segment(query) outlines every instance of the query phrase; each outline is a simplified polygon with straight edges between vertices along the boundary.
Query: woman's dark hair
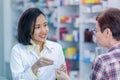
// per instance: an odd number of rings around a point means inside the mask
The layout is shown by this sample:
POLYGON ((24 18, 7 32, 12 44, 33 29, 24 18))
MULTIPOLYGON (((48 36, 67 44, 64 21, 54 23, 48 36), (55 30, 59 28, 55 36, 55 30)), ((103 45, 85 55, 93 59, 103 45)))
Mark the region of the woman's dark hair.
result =
POLYGON ((30 8, 26 10, 22 15, 18 23, 18 42, 23 44, 26 45, 31 45, 30 41, 31 37, 31 34, 35 33, 34 32, 34 30, 35 26, 34 28, 36 21, 37 17, 42 14, 43 15, 45 16, 45 14, 37 8, 30 8))
POLYGON ((120 9, 114 8, 110 8, 100 13, 96 18, 96 20, 97 20, 100 27, 102 33, 106 28, 109 28, 111 30, 113 38, 117 40, 120 40, 120 9))

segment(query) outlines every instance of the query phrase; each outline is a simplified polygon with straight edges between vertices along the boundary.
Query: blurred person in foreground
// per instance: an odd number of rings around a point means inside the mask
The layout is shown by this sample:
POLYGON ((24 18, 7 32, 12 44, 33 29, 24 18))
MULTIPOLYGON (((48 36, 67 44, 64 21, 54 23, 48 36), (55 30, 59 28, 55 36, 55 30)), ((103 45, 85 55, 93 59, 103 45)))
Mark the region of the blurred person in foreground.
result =
MULTIPOLYGON (((114 8, 110 8, 102 12, 97 16, 96 21, 97 19, 96 28, 96 35, 97 43, 101 46, 107 48, 108 48, 108 52, 101 55, 97 56, 94 62, 92 67, 92 71, 90 76, 90 80, 120 80, 120 9, 114 8)), ((58 75, 58 79, 61 80, 69 80, 68 77, 68 75, 62 72, 59 73, 61 74, 57 73, 55 74, 58 75)))
POLYGON ((24 12, 20 18, 18 25, 18 42, 12 49, 11 57, 10 62, 10 66, 12 74, 13 80, 55 80, 56 78, 56 74, 55 76, 56 70, 62 71, 66 73, 65 59, 63 53, 61 45, 55 42, 54 42, 47 40, 46 39, 49 31, 46 18, 45 19, 45 14, 42 12, 37 8, 29 8, 24 12))

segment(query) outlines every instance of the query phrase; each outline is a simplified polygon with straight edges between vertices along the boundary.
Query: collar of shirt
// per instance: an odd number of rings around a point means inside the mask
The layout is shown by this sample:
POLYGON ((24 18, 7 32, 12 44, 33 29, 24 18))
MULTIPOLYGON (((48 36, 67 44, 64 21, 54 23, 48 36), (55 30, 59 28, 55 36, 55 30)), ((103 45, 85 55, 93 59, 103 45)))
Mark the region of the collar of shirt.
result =
POLYGON ((118 43, 116 44, 107 51, 110 52, 116 49, 120 49, 120 43, 118 43))
MULTIPOLYGON (((30 51, 35 51, 36 52, 38 56, 42 56, 42 54, 40 54, 44 51, 42 50, 40 53, 40 46, 38 44, 34 44, 36 43, 32 40, 30 40, 30 41, 32 45, 28 45, 27 48, 28 53, 32 52, 30 51)), ((44 48, 46 48, 50 50, 52 49, 52 46, 50 45, 49 44, 47 41, 45 41, 44 46, 44 48)))

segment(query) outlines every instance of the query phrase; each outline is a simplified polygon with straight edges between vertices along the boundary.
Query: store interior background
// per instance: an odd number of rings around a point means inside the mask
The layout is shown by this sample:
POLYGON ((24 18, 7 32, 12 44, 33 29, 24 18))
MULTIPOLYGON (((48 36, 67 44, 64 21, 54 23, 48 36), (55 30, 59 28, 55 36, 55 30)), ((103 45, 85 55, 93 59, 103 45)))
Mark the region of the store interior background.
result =
MULTIPOLYGON (((17 35, 17 26, 18 20, 21 15, 23 11, 30 7, 37 7, 41 9, 46 14, 50 31, 48 37, 49 40, 52 40, 61 44, 63 48, 64 53, 66 58, 67 69, 70 77, 71 77, 72 80, 88 80, 89 74, 90 74, 91 66, 92 62, 96 56, 96 50, 102 49, 104 48, 99 47, 94 41, 95 37, 91 40, 92 39, 85 38, 85 31, 86 31, 91 32, 89 33, 90 35, 92 30, 95 28, 95 22, 93 17, 94 17, 98 14, 103 10, 107 8, 112 7, 120 8, 120 0, 0 0, 0 80, 12 80, 9 64, 9 60, 11 52, 11 47, 12 49, 13 45, 17 43, 16 39, 17 35)), ((87 34, 87 37, 89 37, 91 36, 87 34)))

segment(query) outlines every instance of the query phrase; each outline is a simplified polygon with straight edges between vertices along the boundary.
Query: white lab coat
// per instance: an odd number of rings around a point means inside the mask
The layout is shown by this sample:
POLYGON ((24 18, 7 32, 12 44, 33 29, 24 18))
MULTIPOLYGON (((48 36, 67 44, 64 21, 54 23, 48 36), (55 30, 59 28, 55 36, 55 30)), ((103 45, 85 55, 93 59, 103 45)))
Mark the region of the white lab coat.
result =
POLYGON ((31 67, 40 57, 33 51, 28 52, 27 47, 26 45, 23 45, 19 43, 14 46, 12 50, 10 61, 10 66, 13 78, 13 80, 55 80, 55 69, 60 68, 61 64, 65 64, 65 60, 61 45, 60 45, 57 43, 49 41, 46 41, 46 43, 48 46, 44 48, 42 55, 42 56, 52 59, 54 62, 54 64, 49 66, 39 68, 38 71, 38 78, 36 78, 36 77, 32 72, 31 67))

